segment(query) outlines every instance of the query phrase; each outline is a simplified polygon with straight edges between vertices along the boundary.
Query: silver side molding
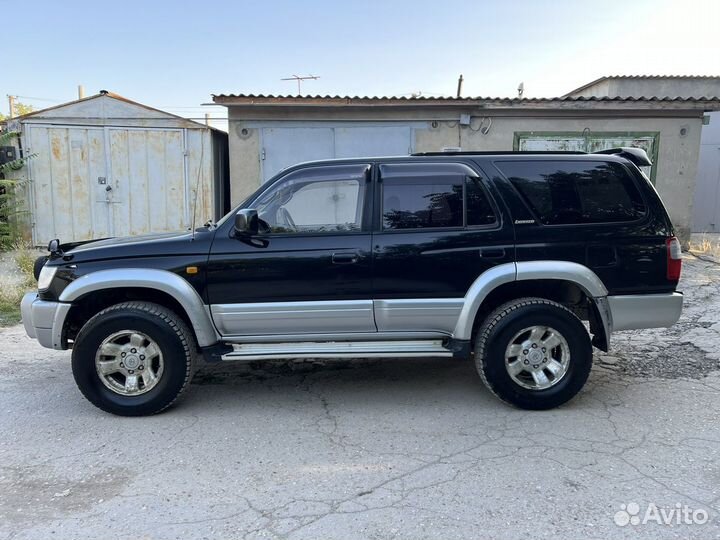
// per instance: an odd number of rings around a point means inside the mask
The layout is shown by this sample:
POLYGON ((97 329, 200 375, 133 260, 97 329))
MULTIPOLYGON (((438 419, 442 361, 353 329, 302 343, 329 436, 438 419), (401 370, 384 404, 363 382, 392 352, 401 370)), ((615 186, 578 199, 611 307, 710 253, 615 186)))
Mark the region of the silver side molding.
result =
POLYGON ((401 332, 435 332, 449 334, 453 332, 464 304, 464 298, 440 298, 438 299, 391 299, 373 300, 375 319, 378 331, 401 332))
POLYGON ((320 333, 268 334, 238 335, 223 335, 223 341, 230 344, 253 343, 309 342, 340 341, 351 341, 355 342, 385 340, 389 341, 408 340, 429 340, 446 339, 451 336, 450 332, 382 332, 373 331, 369 332, 320 333))
POLYGON ((167 293, 177 300, 182 306, 190 320, 200 347, 212 345, 218 341, 220 337, 214 327, 203 300, 192 286, 184 279, 178 275, 165 270, 137 268, 117 268, 119 269, 102 270, 84 275, 70 283, 60 295, 60 302, 72 302, 89 293, 100 290, 131 287, 153 289, 167 293))
POLYGON ((376 328, 373 315, 373 300, 348 300, 346 301, 319 301, 215 304, 211 305, 212 316, 219 330, 222 335, 315 333, 374 332, 376 328))

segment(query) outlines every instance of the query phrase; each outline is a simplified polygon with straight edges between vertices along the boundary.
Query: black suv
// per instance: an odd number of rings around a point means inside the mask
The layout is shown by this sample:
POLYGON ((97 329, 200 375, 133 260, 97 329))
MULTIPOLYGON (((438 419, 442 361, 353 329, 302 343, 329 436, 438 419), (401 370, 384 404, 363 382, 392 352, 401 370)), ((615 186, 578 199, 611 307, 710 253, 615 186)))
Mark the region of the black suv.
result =
POLYGON ((607 352, 613 330, 671 326, 680 316, 683 296, 675 291, 680 276, 681 251, 666 210, 649 180, 639 168, 651 164, 643 150, 627 148, 596 153, 429 153, 401 157, 336 160, 306 163, 284 170, 216 224, 179 234, 62 244, 52 240, 49 257, 37 261, 38 293, 27 294, 21 305, 26 332, 46 347, 72 350, 72 372, 81 391, 96 407, 120 415, 155 414, 172 404, 187 387, 198 362, 309 358, 422 357, 473 358, 483 382, 501 399, 525 409, 548 409, 566 402, 582 388, 591 369, 592 345, 607 352))

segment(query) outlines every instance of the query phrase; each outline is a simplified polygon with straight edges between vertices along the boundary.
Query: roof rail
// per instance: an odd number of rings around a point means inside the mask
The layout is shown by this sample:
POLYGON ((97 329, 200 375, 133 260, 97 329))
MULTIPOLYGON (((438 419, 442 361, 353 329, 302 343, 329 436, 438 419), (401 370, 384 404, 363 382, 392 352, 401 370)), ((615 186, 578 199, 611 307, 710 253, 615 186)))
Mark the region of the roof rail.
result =
POLYGON ((592 152, 595 154, 601 154, 616 155, 624 158, 630 161, 639 167, 644 166, 651 166, 652 162, 644 149, 633 147, 620 147, 592 152))
POLYGON ((465 155, 469 156, 480 155, 583 155, 594 154, 615 155, 626 159, 638 166, 651 166, 652 162, 644 149, 633 147, 622 147, 596 151, 591 153, 579 151, 442 151, 420 152, 411 153, 410 156, 461 156, 465 155))
POLYGON ((432 151, 428 152, 417 152, 409 154, 412 156, 444 156, 449 155, 453 156, 462 155, 532 155, 566 154, 575 155, 586 154, 586 152, 578 151, 432 151))

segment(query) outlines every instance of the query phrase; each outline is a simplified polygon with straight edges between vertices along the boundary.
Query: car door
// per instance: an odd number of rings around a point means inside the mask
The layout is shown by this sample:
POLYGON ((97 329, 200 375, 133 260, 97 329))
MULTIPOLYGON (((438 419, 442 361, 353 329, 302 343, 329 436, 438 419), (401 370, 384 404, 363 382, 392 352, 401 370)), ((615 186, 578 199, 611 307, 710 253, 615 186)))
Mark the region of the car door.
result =
POLYGON ((211 250, 207 272, 207 293, 213 319, 220 333, 226 336, 328 334, 376 331, 372 310, 370 209, 372 205, 369 163, 339 165, 310 166, 290 171, 243 207, 257 209, 261 227, 260 233, 251 237, 236 235, 232 226, 218 231, 211 250))
POLYGON ((412 163, 393 162, 380 165, 377 179, 375 223, 373 235, 373 284, 375 319, 379 331, 424 331, 449 333, 453 331, 463 304, 463 298, 474 281, 485 271, 498 265, 514 261, 514 232, 506 211, 493 199, 492 187, 478 172, 465 163, 416 161, 412 163))

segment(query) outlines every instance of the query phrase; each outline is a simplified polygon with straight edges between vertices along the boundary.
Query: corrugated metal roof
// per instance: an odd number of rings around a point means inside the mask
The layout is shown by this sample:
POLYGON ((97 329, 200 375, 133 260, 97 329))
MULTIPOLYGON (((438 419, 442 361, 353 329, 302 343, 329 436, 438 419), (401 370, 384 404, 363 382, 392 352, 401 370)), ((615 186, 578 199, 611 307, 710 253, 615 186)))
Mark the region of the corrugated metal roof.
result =
MULTIPOLYGON (((604 81, 613 79, 636 80, 657 80, 661 79, 684 80, 690 80, 694 79, 705 80, 720 80, 720 76, 696 75, 608 75, 599 78, 570 91, 562 96, 564 98, 570 96, 575 93, 581 91, 604 81)), ((703 100, 707 98, 696 98, 699 100, 703 100)))
POLYGON ((295 95, 241 94, 212 94, 213 101, 220 104, 224 101, 241 100, 269 102, 276 101, 298 102, 309 101, 342 101, 353 102, 368 101, 372 102, 429 103, 436 102, 443 103, 474 104, 491 102, 513 104, 533 103, 574 102, 692 102, 699 101, 720 102, 720 98, 714 97, 693 97, 689 98, 677 97, 610 97, 606 96, 598 97, 579 97, 567 96, 547 98, 512 98, 490 97, 434 97, 418 96, 414 97, 402 96, 373 96, 307 95, 299 96, 295 95))
POLYGON ((702 75, 608 75, 598 80, 607 79, 720 79, 720 76, 702 75))
POLYGON ((35 117, 42 117, 43 114, 49 111, 54 111, 72 105, 93 100, 100 98, 107 97, 114 99, 155 112, 161 113, 170 118, 180 120, 199 127, 200 128, 209 129, 225 133, 218 129, 172 113, 137 102, 115 93, 106 90, 102 90, 97 93, 86 97, 33 111, 23 115, 13 117, 12 119, 6 119, 16 122, 35 117))

